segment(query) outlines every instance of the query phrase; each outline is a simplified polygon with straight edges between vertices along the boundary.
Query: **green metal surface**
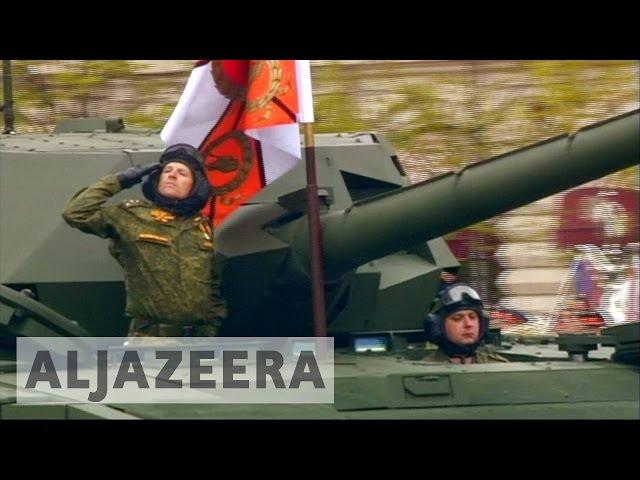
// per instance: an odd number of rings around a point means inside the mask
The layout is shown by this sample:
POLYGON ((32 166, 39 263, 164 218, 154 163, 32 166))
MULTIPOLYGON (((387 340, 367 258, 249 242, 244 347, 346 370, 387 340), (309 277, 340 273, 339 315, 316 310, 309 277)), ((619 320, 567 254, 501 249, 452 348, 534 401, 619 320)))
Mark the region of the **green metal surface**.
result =
MULTIPOLYGON (((335 404, 329 405, 15 405, 15 366, 13 346, 17 336, 82 335, 118 336, 125 334, 123 275, 103 240, 80 234, 64 224, 60 214, 72 194, 106 174, 156 161, 164 147, 157 134, 131 133, 117 123, 98 119, 66 122, 52 135, 14 135, 0 138, 0 322, 0 418, 524 418, 639 418, 639 324, 610 328, 585 362, 572 361, 554 342, 505 345, 499 353, 513 360, 510 364, 448 365, 425 363, 424 339, 410 337, 421 332, 424 316, 440 284, 442 269, 454 271, 460 266, 440 235, 639 162, 639 115, 636 111, 581 130, 573 135, 559 137, 411 186, 398 165, 396 155, 386 139, 373 133, 317 135, 318 184, 323 195, 322 217, 326 259, 326 284, 329 331, 337 343, 335 404), (395 335, 397 350, 384 354, 357 354, 349 350, 350 335, 379 331, 395 335), (39 303, 15 291, 29 287, 37 296, 39 303), (30 205, 23 203, 27 191, 30 205)), ((300 336, 312 333, 307 247, 304 163, 300 164, 235 212, 216 233, 216 244, 223 267, 223 291, 229 302, 229 316, 221 333, 236 336, 300 336)), ((113 199, 141 198, 139 186, 113 199)), ((581 339, 590 349, 595 339, 581 339)))
MULTIPOLYGON (((352 145, 322 146, 317 157, 319 187, 330 187, 338 200, 327 207, 322 219, 326 292, 330 333, 337 334, 352 331, 400 330, 421 329, 423 318, 439 285, 439 275, 443 268, 455 269, 458 265, 439 236, 552 194, 638 163, 640 156, 640 113, 634 111, 566 135, 471 165, 456 173, 451 173, 408 187, 401 187, 404 178, 397 169, 392 172, 376 165, 393 165, 393 156, 386 143, 358 144, 353 136, 352 145), (381 182, 398 185, 387 192, 363 199, 356 194, 345 205, 342 190, 351 191, 344 172, 355 173, 352 161, 355 151, 368 153, 368 158, 358 158, 358 175, 373 186, 381 182), (375 312, 363 317, 361 306, 350 310, 350 305, 375 304, 375 312), (378 286, 371 285, 378 274, 378 286)), ((266 187, 260 198, 240 208, 223 224, 216 237, 218 250, 227 262, 222 283, 229 301, 229 320, 224 328, 226 333, 237 335, 249 330, 256 335, 303 335, 312 333, 307 220, 303 206, 295 210, 288 201, 284 204, 274 201, 304 187, 304 164, 300 164, 288 175, 266 187), (259 256, 267 258, 269 253, 278 260, 262 264, 259 256), (256 286, 265 295, 255 298, 256 286), (248 258, 258 268, 247 268, 248 258)))
POLYGON ((82 328, 73 321, 59 314, 41 303, 30 298, 3 285, 0 285, 0 300, 5 307, 16 309, 20 308, 20 313, 9 318, 9 322, 2 326, 16 335, 31 336, 90 336, 89 332, 82 328))

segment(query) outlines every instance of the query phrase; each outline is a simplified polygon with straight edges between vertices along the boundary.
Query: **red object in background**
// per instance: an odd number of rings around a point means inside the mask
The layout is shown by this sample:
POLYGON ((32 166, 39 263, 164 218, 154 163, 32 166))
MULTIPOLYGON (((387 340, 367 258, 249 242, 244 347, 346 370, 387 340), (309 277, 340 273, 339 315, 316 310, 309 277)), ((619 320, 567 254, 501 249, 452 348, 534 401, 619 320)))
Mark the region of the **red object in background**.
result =
POLYGON ((498 244, 496 237, 489 233, 480 232, 470 229, 463 229, 447 236, 445 240, 454 255, 458 260, 463 261, 473 258, 492 258, 494 252, 498 244))
POLYGON ((600 246, 613 243, 623 245, 634 242, 638 242, 638 220, 640 196, 637 190, 618 188, 587 187, 574 190, 567 193, 562 199, 560 224, 555 238, 559 246, 572 247, 576 245, 591 244, 600 246))
POLYGON ((599 332, 600 328, 606 327, 606 323, 601 315, 596 312, 586 312, 578 313, 567 310, 560 311, 560 313, 554 330, 558 333, 595 333, 599 332))
POLYGON ((493 321, 492 326, 501 327, 512 325, 517 325, 527 323, 527 320, 522 313, 512 309, 502 308, 495 306, 486 308, 486 310, 489 315, 491 320, 493 321))

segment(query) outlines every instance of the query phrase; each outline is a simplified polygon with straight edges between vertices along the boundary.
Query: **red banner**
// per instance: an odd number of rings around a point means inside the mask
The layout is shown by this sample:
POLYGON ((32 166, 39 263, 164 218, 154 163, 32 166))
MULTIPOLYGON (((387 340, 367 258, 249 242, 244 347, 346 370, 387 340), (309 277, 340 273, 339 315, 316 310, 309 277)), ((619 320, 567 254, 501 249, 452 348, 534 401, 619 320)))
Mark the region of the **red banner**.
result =
POLYGON ((567 247, 584 244, 591 244, 601 246, 605 244, 617 244, 624 245, 634 242, 638 242, 638 218, 640 197, 638 191, 629 189, 591 187, 577 189, 567 193, 562 199, 560 224, 557 231, 556 240, 560 246, 567 247))

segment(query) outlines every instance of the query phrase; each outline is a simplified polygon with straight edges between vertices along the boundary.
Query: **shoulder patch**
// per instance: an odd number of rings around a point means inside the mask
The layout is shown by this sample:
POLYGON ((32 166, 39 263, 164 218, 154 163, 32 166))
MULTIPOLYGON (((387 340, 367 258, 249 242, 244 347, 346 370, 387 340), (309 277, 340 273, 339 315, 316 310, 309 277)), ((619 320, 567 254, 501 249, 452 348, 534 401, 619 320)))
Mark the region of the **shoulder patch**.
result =
POLYGON ((148 202, 138 199, 127 199, 129 200, 125 200, 119 205, 123 208, 127 208, 126 209, 139 206, 148 206, 148 202))

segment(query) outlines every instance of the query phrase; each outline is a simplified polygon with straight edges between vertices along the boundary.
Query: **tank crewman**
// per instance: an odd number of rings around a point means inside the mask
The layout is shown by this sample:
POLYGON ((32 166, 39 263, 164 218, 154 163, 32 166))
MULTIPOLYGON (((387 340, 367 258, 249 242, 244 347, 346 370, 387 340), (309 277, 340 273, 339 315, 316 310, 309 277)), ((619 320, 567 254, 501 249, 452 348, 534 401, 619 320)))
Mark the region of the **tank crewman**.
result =
POLYGON ((213 194, 197 149, 187 144, 177 144, 166 149, 156 164, 144 166, 134 166, 123 172, 106 176, 90 187, 81 190, 71 198, 62 216, 69 225, 87 233, 110 239, 109 251, 123 268, 127 295, 126 314, 130 319, 129 336, 215 336, 226 316, 226 303, 220 292, 220 267, 214 260, 213 232, 207 220, 200 212, 213 194), (144 196, 149 200, 127 200, 115 206, 103 206, 108 199, 122 190, 141 182, 145 175, 149 175, 142 188, 144 196))
POLYGON ((438 345, 438 350, 426 358, 425 361, 456 363, 464 364, 478 363, 508 362, 505 358, 488 350, 483 344, 489 334, 489 322, 488 317, 483 310, 483 304, 477 292, 469 286, 463 283, 454 283, 445 287, 436 297, 425 322, 425 330, 428 340, 438 345))

